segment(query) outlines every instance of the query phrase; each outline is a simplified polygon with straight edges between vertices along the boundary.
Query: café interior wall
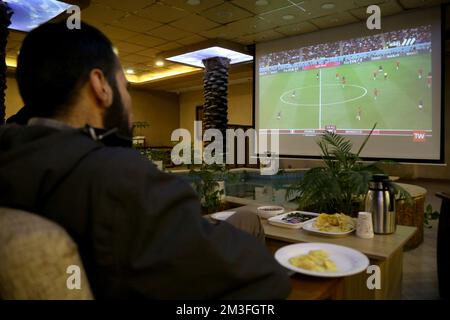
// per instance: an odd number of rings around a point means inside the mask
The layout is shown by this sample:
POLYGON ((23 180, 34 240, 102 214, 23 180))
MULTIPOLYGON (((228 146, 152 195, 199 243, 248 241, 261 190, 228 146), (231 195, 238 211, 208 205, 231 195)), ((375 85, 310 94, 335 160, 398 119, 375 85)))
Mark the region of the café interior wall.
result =
MULTIPOLYGON (((143 129, 138 133, 146 136, 147 143, 152 146, 172 146, 170 139, 172 131, 179 127, 179 117, 180 115, 178 97, 176 94, 159 91, 147 91, 136 89, 131 89, 130 92, 133 103, 134 121, 145 121, 149 123, 149 127, 143 129)), ((23 105, 19 92, 16 80, 13 76, 7 76, 6 104, 6 117, 8 118, 17 112, 23 105)))

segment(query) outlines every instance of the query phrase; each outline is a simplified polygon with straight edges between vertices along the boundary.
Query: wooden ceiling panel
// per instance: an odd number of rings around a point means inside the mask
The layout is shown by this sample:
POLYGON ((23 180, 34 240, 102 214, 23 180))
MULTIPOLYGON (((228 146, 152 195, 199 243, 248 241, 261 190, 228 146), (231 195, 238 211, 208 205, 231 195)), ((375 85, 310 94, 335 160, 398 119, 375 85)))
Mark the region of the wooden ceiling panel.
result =
POLYGON ((197 13, 205 10, 209 8, 214 7, 221 4, 225 2, 226 1, 220 0, 207 0, 202 1, 197 5, 189 5, 186 0, 161 0, 161 2, 169 6, 188 11, 189 12, 197 13))
POLYGON ((357 22, 358 22, 358 19, 354 17, 354 16, 347 12, 339 12, 337 13, 317 18, 311 20, 312 23, 322 29, 324 29, 338 26, 352 23, 357 22))
POLYGON ((278 32, 288 36, 301 34, 303 33, 312 32, 318 30, 318 28, 314 25, 308 22, 300 22, 302 23, 298 23, 279 27, 274 30, 278 32))
POLYGON ((81 14, 82 20, 88 23, 96 26, 102 24, 106 23, 110 23, 117 20, 126 15, 126 12, 121 10, 115 9, 101 4, 91 3, 90 6, 82 10, 81 14))
POLYGON ((166 40, 165 40, 148 35, 144 34, 137 34, 139 35, 127 39, 127 42, 151 48, 162 44, 166 42, 166 40))
POLYGON ((155 0, 133 0, 129 1, 119 0, 92 0, 92 3, 97 3, 113 8, 125 11, 132 12, 141 9, 153 4, 157 1, 155 0))
POLYGON ((144 18, 138 16, 133 14, 127 14, 126 16, 117 21, 113 23, 113 25, 126 29, 133 31, 143 33, 152 30, 162 25, 158 22, 157 22, 144 18))
POLYGON ((130 38, 139 34, 139 33, 121 28, 115 26, 109 25, 102 25, 104 26, 99 26, 97 27, 109 37, 113 42, 119 40, 117 41, 121 41, 130 38))
POLYGON ((242 19, 252 16, 252 13, 227 2, 220 5, 207 10, 201 12, 201 15, 213 21, 218 23, 225 24, 242 19))
POLYGON ((136 63, 147 63, 149 62, 151 58, 137 54, 129 54, 131 55, 126 55, 120 58, 121 61, 136 63))
POLYGON ((168 25, 164 25, 162 26, 154 29, 146 33, 156 37, 162 38, 168 41, 174 41, 182 38, 186 38, 191 36, 194 34, 177 28, 172 27, 168 25))
POLYGON ((244 19, 229 24, 228 26, 233 30, 241 30, 246 34, 256 33, 264 31, 271 29, 274 29, 276 26, 265 20, 259 17, 252 17, 244 19))
POLYGON ((148 57, 155 57, 159 52, 160 51, 156 48, 149 48, 142 51, 140 51, 136 52, 140 55, 142 55, 148 57))
POLYGON ((206 31, 199 33, 203 36, 210 39, 226 39, 228 40, 236 38, 239 36, 243 35, 248 34, 248 30, 242 29, 234 30, 229 27, 229 25, 225 25, 227 26, 223 26, 206 31))
POLYGON ((301 6, 304 1, 300 0, 291 1, 287 0, 273 0, 267 1, 267 5, 262 5, 263 1, 259 6, 258 1, 248 0, 232 0, 231 2, 236 5, 245 9, 257 15, 285 8, 295 8, 294 4, 297 4, 301 6))
POLYGON ((166 5, 161 2, 159 2, 144 9, 139 11, 137 14, 143 17, 156 21, 163 23, 168 23, 186 16, 186 11, 173 7, 166 5))
POLYGON ((174 42, 168 42, 168 43, 154 47, 160 52, 162 52, 177 49, 183 46, 184 45, 174 42))
POLYGON ((248 45, 248 44, 252 44, 258 42, 263 42, 273 40, 275 39, 284 37, 284 35, 274 30, 269 30, 258 33, 237 38, 238 41, 248 45))
POLYGON ((191 36, 185 38, 185 37, 182 38, 177 40, 177 42, 182 44, 185 45, 191 45, 197 43, 203 42, 203 41, 207 40, 207 39, 199 35, 195 34, 191 36))
POLYGON ((193 14, 189 14, 178 20, 174 22, 170 23, 171 26, 192 32, 197 33, 204 31, 206 31, 219 26, 219 24, 200 16, 193 14))
POLYGON ((118 48, 120 55, 134 53, 142 51, 146 49, 146 47, 130 43, 123 41, 119 41, 113 44, 118 48))
POLYGON ((290 24, 303 22, 310 19, 310 15, 306 12, 296 7, 288 7, 286 8, 259 15, 263 19, 274 26, 288 25, 290 24))

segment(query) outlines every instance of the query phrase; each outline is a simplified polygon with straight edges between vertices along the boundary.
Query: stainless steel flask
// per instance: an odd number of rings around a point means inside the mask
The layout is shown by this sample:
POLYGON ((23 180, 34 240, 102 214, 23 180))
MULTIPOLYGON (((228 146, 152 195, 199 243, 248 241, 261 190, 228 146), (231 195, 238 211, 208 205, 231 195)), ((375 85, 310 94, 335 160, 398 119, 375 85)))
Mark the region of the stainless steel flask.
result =
POLYGON ((375 234, 390 234, 395 232, 396 228, 396 223, 395 200, 390 181, 388 176, 384 174, 375 174, 369 184, 369 189, 365 201, 365 212, 372 212, 373 230, 375 234))

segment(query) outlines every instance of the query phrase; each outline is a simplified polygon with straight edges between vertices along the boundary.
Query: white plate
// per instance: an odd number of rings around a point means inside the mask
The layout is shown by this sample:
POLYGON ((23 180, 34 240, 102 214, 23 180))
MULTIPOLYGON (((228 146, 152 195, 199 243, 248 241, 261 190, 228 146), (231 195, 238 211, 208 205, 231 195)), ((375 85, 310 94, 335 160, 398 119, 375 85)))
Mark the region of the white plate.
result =
POLYGON ((302 225, 303 230, 320 235, 331 237, 341 237, 346 236, 353 232, 355 230, 354 228, 348 231, 344 232, 331 232, 321 231, 317 229, 314 225, 316 219, 314 219, 306 222, 302 225))
POLYGON ((266 219, 270 218, 283 213, 284 212, 284 208, 280 206, 275 206, 271 205, 273 206, 262 206, 257 208, 257 212, 260 217, 266 219), (274 209, 269 211, 267 209, 274 209))
POLYGON ((283 218, 292 213, 300 213, 306 215, 311 216, 311 220, 315 218, 320 214, 316 213, 303 211, 292 211, 283 214, 272 217, 268 219, 269 224, 275 225, 276 226, 294 229, 298 229, 302 227, 306 222, 311 221, 309 220, 304 222, 294 223, 290 223, 283 220, 283 218))
POLYGON ((237 212, 235 211, 222 211, 224 212, 219 212, 212 214, 211 215, 212 218, 216 220, 224 221, 228 219, 231 216, 237 212))
POLYGON ((283 247, 277 250, 275 254, 275 258, 281 265, 290 270, 300 273, 313 276, 322 277, 341 277, 348 276, 362 272, 369 266, 369 259, 362 253, 356 250, 347 247, 325 243, 297 243, 299 244, 294 244, 283 247), (325 272, 311 271, 293 266, 289 261, 290 258, 302 255, 307 254, 312 250, 325 250, 329 255, 329 257, 336 265, 339 271, 335 272, 325 272))

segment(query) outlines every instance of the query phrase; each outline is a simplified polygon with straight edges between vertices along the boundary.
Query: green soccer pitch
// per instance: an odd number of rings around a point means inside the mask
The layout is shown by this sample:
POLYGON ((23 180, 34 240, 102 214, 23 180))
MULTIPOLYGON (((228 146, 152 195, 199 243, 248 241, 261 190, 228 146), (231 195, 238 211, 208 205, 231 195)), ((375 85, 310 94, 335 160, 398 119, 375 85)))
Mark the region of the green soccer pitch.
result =
POLYGON ((406 130, 432 130, 432 94, 427 82, 428 73, 431 69, 431 54, 421 54, 414 56, 367 62, 295 72, 289 72, 260 76, 259 101, 259 127, 263 129, 323 129, 327 125, 336 125, 337 129, 370 129, 377 122, 377 129, 406 130), (423 70, 423 77, 419 80, 419 69, 423 70), (401 62, 397 71, 396 61, 401 62), (383 71, 379 72, 379 66, 383 66, 383 71), (379 93, 375 99, 375 88, 379 93), (372 75, 377 71, 376 80, 372 75), (341 83, 344 76, 346 84, 341 83), (420 100, 423 107, 419 108, 420 100), (383 79, 386 71, 387 78, 383 79))

